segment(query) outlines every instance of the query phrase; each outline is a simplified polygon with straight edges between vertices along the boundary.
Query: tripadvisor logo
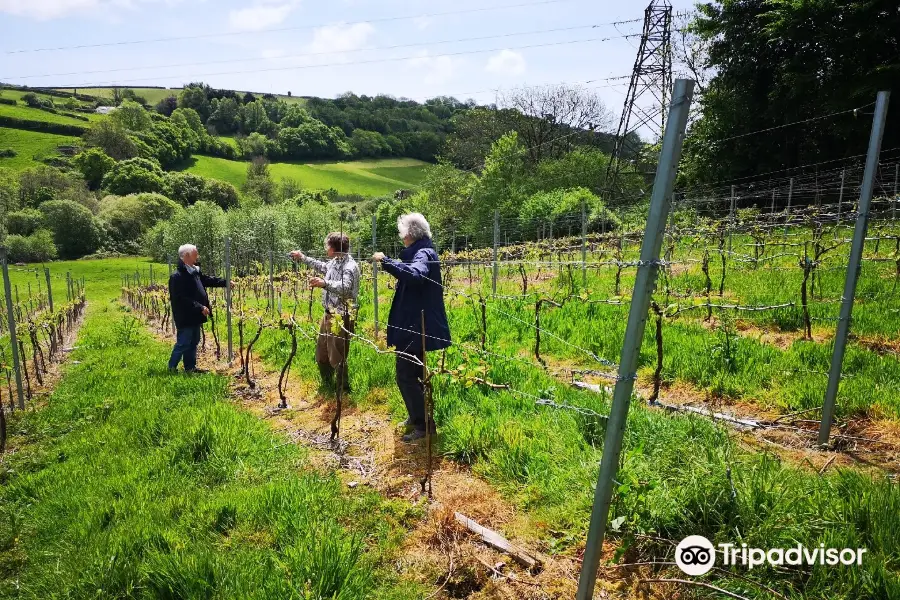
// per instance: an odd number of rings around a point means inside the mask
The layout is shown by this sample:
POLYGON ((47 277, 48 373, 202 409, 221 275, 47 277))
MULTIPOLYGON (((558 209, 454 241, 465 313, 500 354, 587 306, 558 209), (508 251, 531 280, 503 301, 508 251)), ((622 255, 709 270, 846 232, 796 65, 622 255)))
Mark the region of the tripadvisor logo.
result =
POLYGON ((676 548, 675 556, 676 564, 685 574, 696 576, 707 574, 715 565, 717 552, 722 554, 722 566, 743 566, 750 570, 763 565, 776 566, 825 565, 829 566, 862 564, 862 556, 868 550, 864 548, 850 549, 826 548, 824 544, 810 549, 800 544, 790 548, 774 548, 767 550, 749 547, 745 544, 719 543, 716 548, 705 536, 692 535, 683 539, 676 548))

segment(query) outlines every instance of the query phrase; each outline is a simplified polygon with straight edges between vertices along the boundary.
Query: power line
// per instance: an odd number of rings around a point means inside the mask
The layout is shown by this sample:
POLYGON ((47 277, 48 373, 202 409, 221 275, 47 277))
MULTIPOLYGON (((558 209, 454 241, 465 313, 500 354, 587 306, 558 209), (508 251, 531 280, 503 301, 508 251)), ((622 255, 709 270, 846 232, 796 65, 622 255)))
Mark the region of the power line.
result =
MULTIPOLYGON (((128 40, 113 42, 28 49, 10 50, 3 52, 7 54, 15 54, 108 47, 202 39, 264 33, 273 33, 291 31, 307 30, 334 24, 335 23, 318 23, 320 24, 265 29, 254 31, 223 32, 193 35, 137 40, 128 40)), ((349 25, 378 23, 477 13, 518 8, 524 8, 569 2, 576 0, 540 0, 536 2, 522 3, 449 11, 413 15, 385 17, 351 22, 344 24, 349 25)), ((607 23, 603 25, 615 25, 639 22, 640 18, 607 23)))
POLYGON ((724 142, 745 137, 776 130, 796 125, 815 121, 838 115, 846 114, 851 112, 855 113, 859 110, 876 104, 872 102, 859 107, 802 120, 771 127, 733 136, 717 140, 714 143, 718 144, 724 142))
MULTIPOLYGON (((206 73, 197 73, 187 76, 156 77, 153 81, 176 79, 186 79, 224 75, 302 70, 316 68, 347 66, 406 61, 424 58, 421 56, 406 56, 400 57, 320 64, 233 71, 225 71, 206 73)), ((430 55, 425 58, 435 58, 479 54, 509 50, 517 50, 569 45, 583 43, 608 41, 621 38, 621 35, 603 38, 591 38, 515 46, 496 47, 487 49, 472 50, 430 55)), ((126 83, 138 83, 147 81, 151 78, 134 78, 136 79, 116 80, 84 83, 76 85, 60 85, 54 87, 61 88, 73 88, 126 83)))
MULTIPOLYGON (((356 49, 306 53, 295 54, 275 57, 275 59, 280 60, 349 53, 388 50, 421 46, 436 45, 506 38, 512 37, 564 32, 585 29, 592 29, 601 26, 594 24, 558 28, 507 33, 485 36, 452 39, 356 49)), ((108 73, 136 70, 141 71, 157 69, 165 69, 223 64, 253 62, 271 60, 266 58, 256 57, 252 58, 229 59, 188 63, 141 66, 137 67, 133 66, 108 69, 28 75, 2 76, 0 79, 11 80, 17 80, 52 77, 108 73)), ((623 37, 640 34, 623 34, 623 37)))

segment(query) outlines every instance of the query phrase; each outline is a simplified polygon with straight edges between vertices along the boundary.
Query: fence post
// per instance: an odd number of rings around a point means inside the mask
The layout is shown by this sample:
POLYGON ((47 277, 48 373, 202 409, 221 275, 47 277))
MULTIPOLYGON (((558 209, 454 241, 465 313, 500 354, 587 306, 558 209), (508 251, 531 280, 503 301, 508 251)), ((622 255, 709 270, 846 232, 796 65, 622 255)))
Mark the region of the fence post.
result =
POLYGON ((50 271, 46 266, 44 269, 47 288, 48 299, 49 303, 49 307, 51 314, 54 310, 54 305, 52 291, 50 271))
POLYGON ((773 220, 773 224, 774 222, 775 207, 776 195, 776 190, 773 190, 772 195, 771 216, 772 214, 773 220))
MULTIPOLYGON (((378 261, 372 261, 373 279, 373 302, 374 324, 374 337, 377 342, 379 333, 379 309, 378 286, 378 261)), ((373 254, 377 249, 377 219, 375 213, 372 216, 372 234, 373 254)), ((455 252, 455 230, 453 236, 453 252, 455 252)))
MULTIPOLYGON (((845 169, 842 169, 841 178, 841 182, 839 196, 837 215, 837 223, 836 228, 839 228, 841 223, 842 203, 844 193, 845 177, 845 169)), ((835 235, 837 232, 835 230, 835 235)))
POLYGON ((576 600, 592 600, 617 468, 619 460, 628 410, 636 376, 637 360, 649 310, 650 298, 656 284, 659 265, 659 256, 671 200, 675 177, 681 153, 694 82, 686 79, 677 79, 675 84, 652 193, 650 209, 640 256, 612 404, 607 425, 599 476, 595 493, 586 548, 576 596, 576 600))
POLYGON ((583 286, 586 287, 587 277, 586 257, 587 247, 586 241, 587 231, 586 200, 582 200, 581 212, 582 230, 582 264, 583 286))
POLYGON ((836 399, 840 381, 842 364, 847 342, 854 299, 865 242, 870 205, 873 191, 890 95, 888 91, 878 92, 865 169, 861 186, 860 197, 853 240, 851 248, 837 329, 823 408, 818 440, 819 445, 827 444, 830 434, 836 399))
POLYGON ((273 251, 270 247, 269 255, 268 290, 268 300, 269 312, 275 312, 274 289, 274 283, 273 279, 274 275, 274 266, 273 262, 274 260, 273 251))
POLYGON ((12 293, 8 270, 7 251, 5 247, 0 247, 0 263, 2 263, 2 271, 7 311, 8 329, 10 336, 10 341, 17 392, 18 403, 20 410, 24 410, 24 397, 17 336, 12 293))
POLYGON ((892 221, 896 221, 896 207, 898 191, 898 175, 900 175, 900 163, 895 164, 895 173, 893 191, 892 214, 892 221))
POLYGON ((498 255, 499 229, 499 210, 495 208, 494 215, 494 231, 493 254, 493 266, 492 289, 493 294, 496 294, 497 290, 497 282, 499 270, 498 255))
POLYGON ((730 222, 729 235, 729 240, 728 251, 731 252, 732 250, 732 243, 733 233, 735 218, 735 205, 736 201, 735 194, 735 187, 733 184, 731 187, 731 195, 730 214, 729 218, 730 222))
POLYGON ((72 303, 73 299, 72 288, 71 273, 67 271, 66 277, 67 295, 67 301, 72 303))
POLYGON ((789 185, 789 192, 787 202, 785 224, 784 232, 784 236, 786 239, 790 218, 790 211, 791 207, 792 195, 794 183, 794 178, 790 178, 789 185))
POLYGON ((231 238, 226 236, 225 241, 224 262, 225 260, 225 277, 226 283, 225 292, 226 314, 227 348, 227 354, 229 366, 233 361, 233 344, 232 321, 232 301, 231 278, 231 238))

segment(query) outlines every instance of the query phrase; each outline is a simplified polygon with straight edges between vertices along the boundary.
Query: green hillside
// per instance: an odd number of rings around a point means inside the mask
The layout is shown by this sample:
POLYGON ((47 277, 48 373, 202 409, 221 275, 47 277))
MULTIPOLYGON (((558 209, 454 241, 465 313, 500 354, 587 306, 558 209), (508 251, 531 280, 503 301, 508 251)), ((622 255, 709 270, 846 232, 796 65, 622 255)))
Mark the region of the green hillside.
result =
MULTIPOLYGON (((118 89, 131 89, 137 95, 146 99, 149 104, 155 104, 165 98, 172 96, 178 96, 181 92, 183 88, 155 88, 133 87, 124 86, 118 89)), ((89 87, 87 88, 52 88, 56 90, 70 93, 76 90, 79 94, 107 98, 113 97, 115 88, 109 87, 97 88, 89 87)), ((305 98, 277 94, 273 94, 278 98, 287 102, 306 103, 305 98)), ((266 92, 250 92, 258 97, 262 97, 266 92)), ((247 92, 241 91, 240 95, 247 92)))
MULTIPOLYGON (((342 193, 374 196, 391 194, 397 190, 414 187, 422 181, 427 163, 413 159, 395 159, 369 160, 327 163, 270 163, 270 172, 274 180, 291 178, 299 182, 302 187, 313 189, 326 189, 333 188, 342 193)), ((247 162, 195 155, 183 169, 196 174, 226 181, 240 188, 246 179, 247 162)))
POLYGON ((0 128, 0 150, 11 149, 18 154, 14 157, 0 158, 0 168, 8 168, 19 170, 40 164, 40 159, 57 154, 57 147, 63 145, 70 145, 79 144, 81 140, 75 137, 23 130, 6 128, 0 128))

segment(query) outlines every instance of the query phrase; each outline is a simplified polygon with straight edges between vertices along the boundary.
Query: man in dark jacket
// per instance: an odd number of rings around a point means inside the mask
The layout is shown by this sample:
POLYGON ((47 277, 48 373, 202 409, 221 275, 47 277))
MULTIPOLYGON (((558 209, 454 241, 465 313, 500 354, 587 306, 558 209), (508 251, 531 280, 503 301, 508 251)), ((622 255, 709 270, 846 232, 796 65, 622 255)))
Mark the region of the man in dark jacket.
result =
POLYGON ((387 343, 398 351, 396 362, 396 381, 409 415, 405 424, 410 431, 402 439, 409 442, 425 437, 426 426, 434 428, 434 423, 426 423, 424 388, 422 381, 422 364, 425 360, 422 345, 422 310, 425 315, 425 349, 430 352, 451 346, 450 332, 444 304, 442 278, 438 256, 431 239, 430 225, 420 213, 412 213, 398 217, 398 230, 405 247, 398 260, 390 259, 380 252, 373 254, 373 260, 380 263, 385 271, 398 279, 389 315, 387 329, 387 343))
POLYGON ((169 291, 173 317, 177 332, 176 341, 168 365, 170 372, 176 372, 179 362, 183 359, 185 373, 200 373, 196 367, 197 347, 200 341, 202 326, 206 321, 211 309, 206 287, 226 287, 226 280, 202 274, 198 265, 199 255, 196 245, 184 244, 179 249, 179 265, 169 278, 169 291))

